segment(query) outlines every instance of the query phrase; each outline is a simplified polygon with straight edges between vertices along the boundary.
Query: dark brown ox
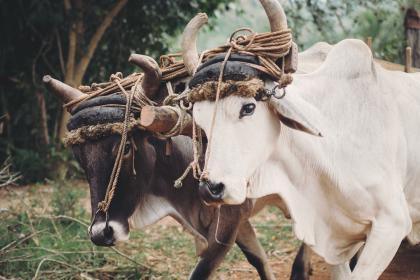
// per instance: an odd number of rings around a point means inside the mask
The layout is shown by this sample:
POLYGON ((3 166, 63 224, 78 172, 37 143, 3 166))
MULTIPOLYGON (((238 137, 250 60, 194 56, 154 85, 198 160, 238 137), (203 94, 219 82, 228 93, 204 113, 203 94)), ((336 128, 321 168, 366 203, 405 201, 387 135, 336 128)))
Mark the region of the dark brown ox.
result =
MULTIPOLYGON (((84 139, 81 143, 72 145, 73 153, 85 172, 90 188, 92 215, 93 222, 89 231, 92 242, 101 246, 113 246, 116 242, 128 239, 129 230, 133 227, 140 228, 150 225, 167 216, 173 217, 195 236, 197 252, 201 258, 191 274, 190 279, 206 279, 212 274, 235 242, 242 250, 251 264, 256 267, 262 279, 274 279, 264 251, 256 238, 254 230, 248 220, 255 205, 251 200, 240 206, 221 207, 218 220, 218 208, 206 207, 199 198, 197 181, 190 175, 184 180, 183 187, 179 189, 173 187, 174 182, 183 172, 192 159, 191 139, 183 135, 172 138, 172 151, 170 155, 166 155, 166 140, 161 140, 148 131, 138 128, 131 131, 130 139, 124 149, 123 161, 115 195, 108 210, 109 220, 105 224, 105 215, 101 212, 95 215, 98 203, 104 198, 109 178, 112 170, 121 136, 114 134, 95 139, 84 139)), ((86 126, 122 122, 125 110, 120 107, 110 107, 110 105, 123 104, 126 99, 120 95, 113 95, 90 99, 73 110, 68 126, 70 131, 86 126)), ((154 95, 160 82, 157 65, 143 56, 134 56, 135 63, 144 69, 145 77, 142 84, 145 93, 150 97, 154 95), (151 83, 154 75, 155 83, 151 83)), ((84 97, 83 93, 47 76, 43 80, 48 88, 66 102, 84 97)), ((161 90, 157 93, 157 98, 162 97, 165 91, 161 90)))

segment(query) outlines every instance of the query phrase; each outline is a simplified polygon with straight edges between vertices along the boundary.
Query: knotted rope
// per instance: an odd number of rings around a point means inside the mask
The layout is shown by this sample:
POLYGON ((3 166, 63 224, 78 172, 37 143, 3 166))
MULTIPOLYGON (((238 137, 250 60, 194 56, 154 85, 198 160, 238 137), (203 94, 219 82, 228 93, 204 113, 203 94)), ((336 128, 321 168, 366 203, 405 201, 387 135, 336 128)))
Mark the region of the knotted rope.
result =
POLYGON ((143 95, 142 89, 139 83, 143 78, 143 73, 133 73, 126 77, 123 77, 123 75, 120 71, 116 73, 111 75, 109 81, 104 83, 92 83, 90 87, 85 85, 78 87, 82 92, 87 93, 87 95, 79 99, 71 101, 65 104, 63 108, 73 108, 83 102, 99 96, 103 96, 112 94, 121 91, 123 94, 123 88, 125 91, 134 89, 133 103, 131 108, 139 112, 141 111, 141 108, 147 105, 156 105, 156 103, 148 98, 144 93, 143 95))
POLYGON ((102 211, 103 213, 107 213, 111 202, 114 196, 120 172, 123 159, 123 152, 127 141, 128 129, 129 122, 132 103, 135 92, 139 82, 141 79, 139 77, 135 85, 134 85, 131 90, 128 94, 121 84, 118 78, 114 79, 115 82, 121 90, 126 97, 127 100, 125 108, 124 124, 120 143, 118 149, 117 154, 111 175, 109 181, 104 199, 98 203, 98 211, 102 211))

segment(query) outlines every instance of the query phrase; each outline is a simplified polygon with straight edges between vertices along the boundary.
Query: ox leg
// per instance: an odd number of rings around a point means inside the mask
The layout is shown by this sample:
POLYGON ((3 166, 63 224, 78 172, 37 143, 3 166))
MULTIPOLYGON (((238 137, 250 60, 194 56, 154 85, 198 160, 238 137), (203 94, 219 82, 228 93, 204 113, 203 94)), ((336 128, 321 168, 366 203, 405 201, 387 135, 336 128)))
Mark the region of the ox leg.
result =
POLYGON ((310 261, 311 257, 311 252, 310 248, 303 243, 302 244, 297 254, 293 263, 291 275, 290 280, 308 280, 310 279, 311 271, 311 265, 310 261))
POLYGON ((257 238, 254 230, 248 219, 241 224, 236 240, 237 245, 238 245, 246 257, 249 263, 254 266, 257 270, 261 279, 268 280, 275 279, 274 275, 268 262, 268 259, 264 250, 257 238))
POLYGON ((209 245, 208 249, 204 252, 199 261, 190 275, 189 280, 198 280, 209 279, 223 260, 225 256, 232 247, 232 243, 235 241, 235 236, 231 236, 228 243, 224 244, 220 244, 213 240, 209 240, 209 245))
POLYGON ((208 242, 208 248, 202 254, 198 263, 190 275, 189 280, 198 280, 209 279, 223 260, 225 256, 232 247, 235 241, 237 235, 240 222, 240 211, 234 211, 235 207, 222 207, 227 211, 221 211, 221 215, 226 218, 227 217, 232 219, 225 219, 218 225, 218 219, 214 217, 207 236, 208 242), (231 215, 229 216, 222 212, 226 212, 231 215), (234 209, 229 212, 230 208, 234 209))
MULTIPOLYGON (((410 230, 411 226, 410 220, 405 217, 403 218, 393 217, 387 216, 385 221, 377 220, 373 222, 371 230, 366 240, 366 242, 355 267, 351 275, 351 280, 377 280, 390 263, 395 255, 401 243, 401 242, 410 230)), ((399 209, 395 209, 396 213, 399 209)))

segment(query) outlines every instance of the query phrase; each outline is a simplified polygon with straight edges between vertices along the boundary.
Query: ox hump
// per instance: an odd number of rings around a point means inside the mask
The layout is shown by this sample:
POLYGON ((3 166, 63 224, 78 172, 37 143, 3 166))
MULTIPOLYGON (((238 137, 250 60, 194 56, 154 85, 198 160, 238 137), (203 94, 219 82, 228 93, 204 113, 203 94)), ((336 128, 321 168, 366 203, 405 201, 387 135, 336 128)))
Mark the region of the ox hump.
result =
POLYGON ((326 42, 317 42, 315 44, 299 54, 299 58, 308 59, 319 59, 320 61, 324 61, 329 53, 333 47, 334 46, 326 42))
POLYGON ((336 44, 328 54, 326 59, 320 70, 325 74, 331 77, 347 79, 356 79, 362 77, 369 77, 376 78, 376 72, 372 53, 370 49, 363 41, 355 39, 346 39, 336 44))

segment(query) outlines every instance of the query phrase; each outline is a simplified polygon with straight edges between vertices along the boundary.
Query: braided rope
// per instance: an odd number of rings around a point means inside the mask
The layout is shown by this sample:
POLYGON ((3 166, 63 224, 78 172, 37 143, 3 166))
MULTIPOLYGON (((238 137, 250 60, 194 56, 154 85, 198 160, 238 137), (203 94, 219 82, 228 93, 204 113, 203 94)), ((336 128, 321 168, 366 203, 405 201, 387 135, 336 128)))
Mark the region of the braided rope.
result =
POLYGON ((141 79, 140 76, 135 85, 131 89, 130 94, 125 91, 118 78, 114 79, 114 81, 118 86, 126 97, 127 99, 125 110, 124 124, 121 139, 113 168, 109 181, 104 199, 98 203, 98 211, 102 211, 103 213, 107 213, 111 202, 114 196, 121 168, 123 156, 123 152, 127 141, 128 129, 130 117, 130 112, 134 94, 138 88, 137 86, 141 79))

